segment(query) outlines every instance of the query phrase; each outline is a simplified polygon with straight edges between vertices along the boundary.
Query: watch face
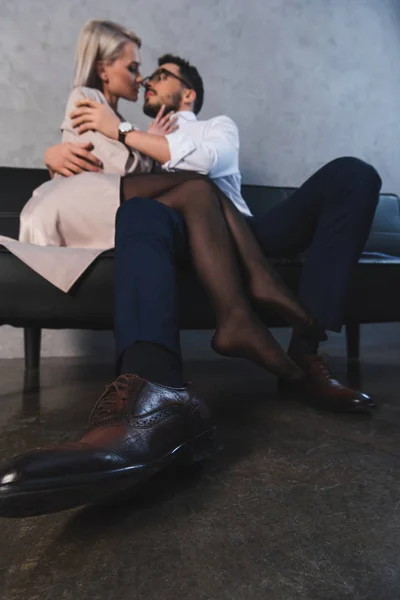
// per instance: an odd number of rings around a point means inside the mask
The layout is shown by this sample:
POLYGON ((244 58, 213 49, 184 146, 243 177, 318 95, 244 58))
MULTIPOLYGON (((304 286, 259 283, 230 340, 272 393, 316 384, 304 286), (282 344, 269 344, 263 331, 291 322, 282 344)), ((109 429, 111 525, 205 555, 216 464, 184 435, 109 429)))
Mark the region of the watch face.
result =
POLYGON ((133 128, 130 122, 122 122, 119 126, 119 131, 123 134, 125 134, 131 131, 133 128))

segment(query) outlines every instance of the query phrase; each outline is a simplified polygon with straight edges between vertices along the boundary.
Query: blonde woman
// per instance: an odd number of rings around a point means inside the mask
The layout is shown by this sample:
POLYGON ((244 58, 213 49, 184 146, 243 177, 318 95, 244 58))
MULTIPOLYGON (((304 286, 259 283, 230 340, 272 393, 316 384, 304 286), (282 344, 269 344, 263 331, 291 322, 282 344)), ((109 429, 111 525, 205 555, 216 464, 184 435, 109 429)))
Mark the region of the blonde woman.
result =
POLYGON ((39 254, 38 249, 18 247, 19 256, 22 251, 29 265, 64 291, 68 291, 78 278, 101 251, 114 247, 114 227, 115 215, 120 203, 120 177, 129 173, 150 172, 153 160, 129 148, 119 141, 111 139, 96 131, 89 131, 80 135, 74 130, 69 116, 79 100, 90 99, 102 104, 106 110, 118 113, 118 103, 121 98, 133 102, 137 101, 140 83, 140 54, 141 40, 136 34, 113 22, 93 20, 87 23, 81 32, 78 40, 73 88, 68 100, 61 128, 63 142, 82 142, 82 155, 91 147, 98 161, 98 166, 93 165, 93 171, 98 171, 101 165, 103 172, 91 172, 68 178, 53 173, 53 179, 37 188, 21 214, 20 241, 28 244, 48 247, 39 254), (67 253, 66 248, 75 250, 67 253))

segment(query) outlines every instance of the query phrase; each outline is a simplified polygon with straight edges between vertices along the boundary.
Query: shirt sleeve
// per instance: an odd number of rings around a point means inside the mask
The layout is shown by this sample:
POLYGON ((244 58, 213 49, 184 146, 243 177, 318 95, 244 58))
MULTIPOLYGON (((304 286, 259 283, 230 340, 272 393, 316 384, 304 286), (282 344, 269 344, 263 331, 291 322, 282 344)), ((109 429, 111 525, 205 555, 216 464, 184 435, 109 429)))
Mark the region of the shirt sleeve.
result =
POLYGON ((236 124, 228 117, 221 116, 212 120, 201 141, 197 141, 189 135, 183 133, 178 130, 166 136, 171 156, 170 160, 162 165, 164 170, 192 170, 216 178, 232 173, 232 164, 237 165, 239 148, 239 134, 236 124))

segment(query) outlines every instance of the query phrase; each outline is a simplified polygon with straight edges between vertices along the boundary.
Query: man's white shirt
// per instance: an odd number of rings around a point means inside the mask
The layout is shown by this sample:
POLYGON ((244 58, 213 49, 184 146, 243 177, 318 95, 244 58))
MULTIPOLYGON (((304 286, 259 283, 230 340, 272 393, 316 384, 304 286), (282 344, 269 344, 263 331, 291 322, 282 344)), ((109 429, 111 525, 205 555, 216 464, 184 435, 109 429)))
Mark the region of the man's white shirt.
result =
POLYGON ((241 175, 239 169, 239 135, 237 125, 228 116, 220 116, 201 122, 192 111, 182 111, 177 113, 177 120, 178 130, 165 136, 168 142, 171 157, 169 161, 163 164, 162 168, 167 171, 186 170, 195 171, 209 176, 245 216, 253 216, 241 194, 241 175))

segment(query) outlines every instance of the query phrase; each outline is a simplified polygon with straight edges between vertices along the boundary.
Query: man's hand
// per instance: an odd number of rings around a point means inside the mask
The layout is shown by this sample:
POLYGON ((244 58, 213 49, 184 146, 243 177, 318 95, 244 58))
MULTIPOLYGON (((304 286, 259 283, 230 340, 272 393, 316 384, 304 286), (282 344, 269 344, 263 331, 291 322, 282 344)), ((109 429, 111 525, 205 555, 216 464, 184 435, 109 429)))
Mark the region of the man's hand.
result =
POLYGON ((45 157, 45 163, 50 171, 67 177, 87 171, 101 172, 103 167, 102 162, 89 151, 93 150, 93 145, 89 142, 83 143, 65 142, 51 147, 46 150, 45 157))
POLYGON ((112 109, 108 105, 87 99, 83 99, 76 103, 77 109, 73 111, 70 115, 73 127, 81 134, 90 130, 99 132, 112 139, 118 140, 118 127, 121 121, 112 109))
POLYGON ((164 116, 166 106, 163 104, 156 117, 150 124, 148 128, 148 133, 153 135, 164 136, 168 134, 172 133, 180 128, 176 123, 177 118, 173 113, 169 113, 164 116))

